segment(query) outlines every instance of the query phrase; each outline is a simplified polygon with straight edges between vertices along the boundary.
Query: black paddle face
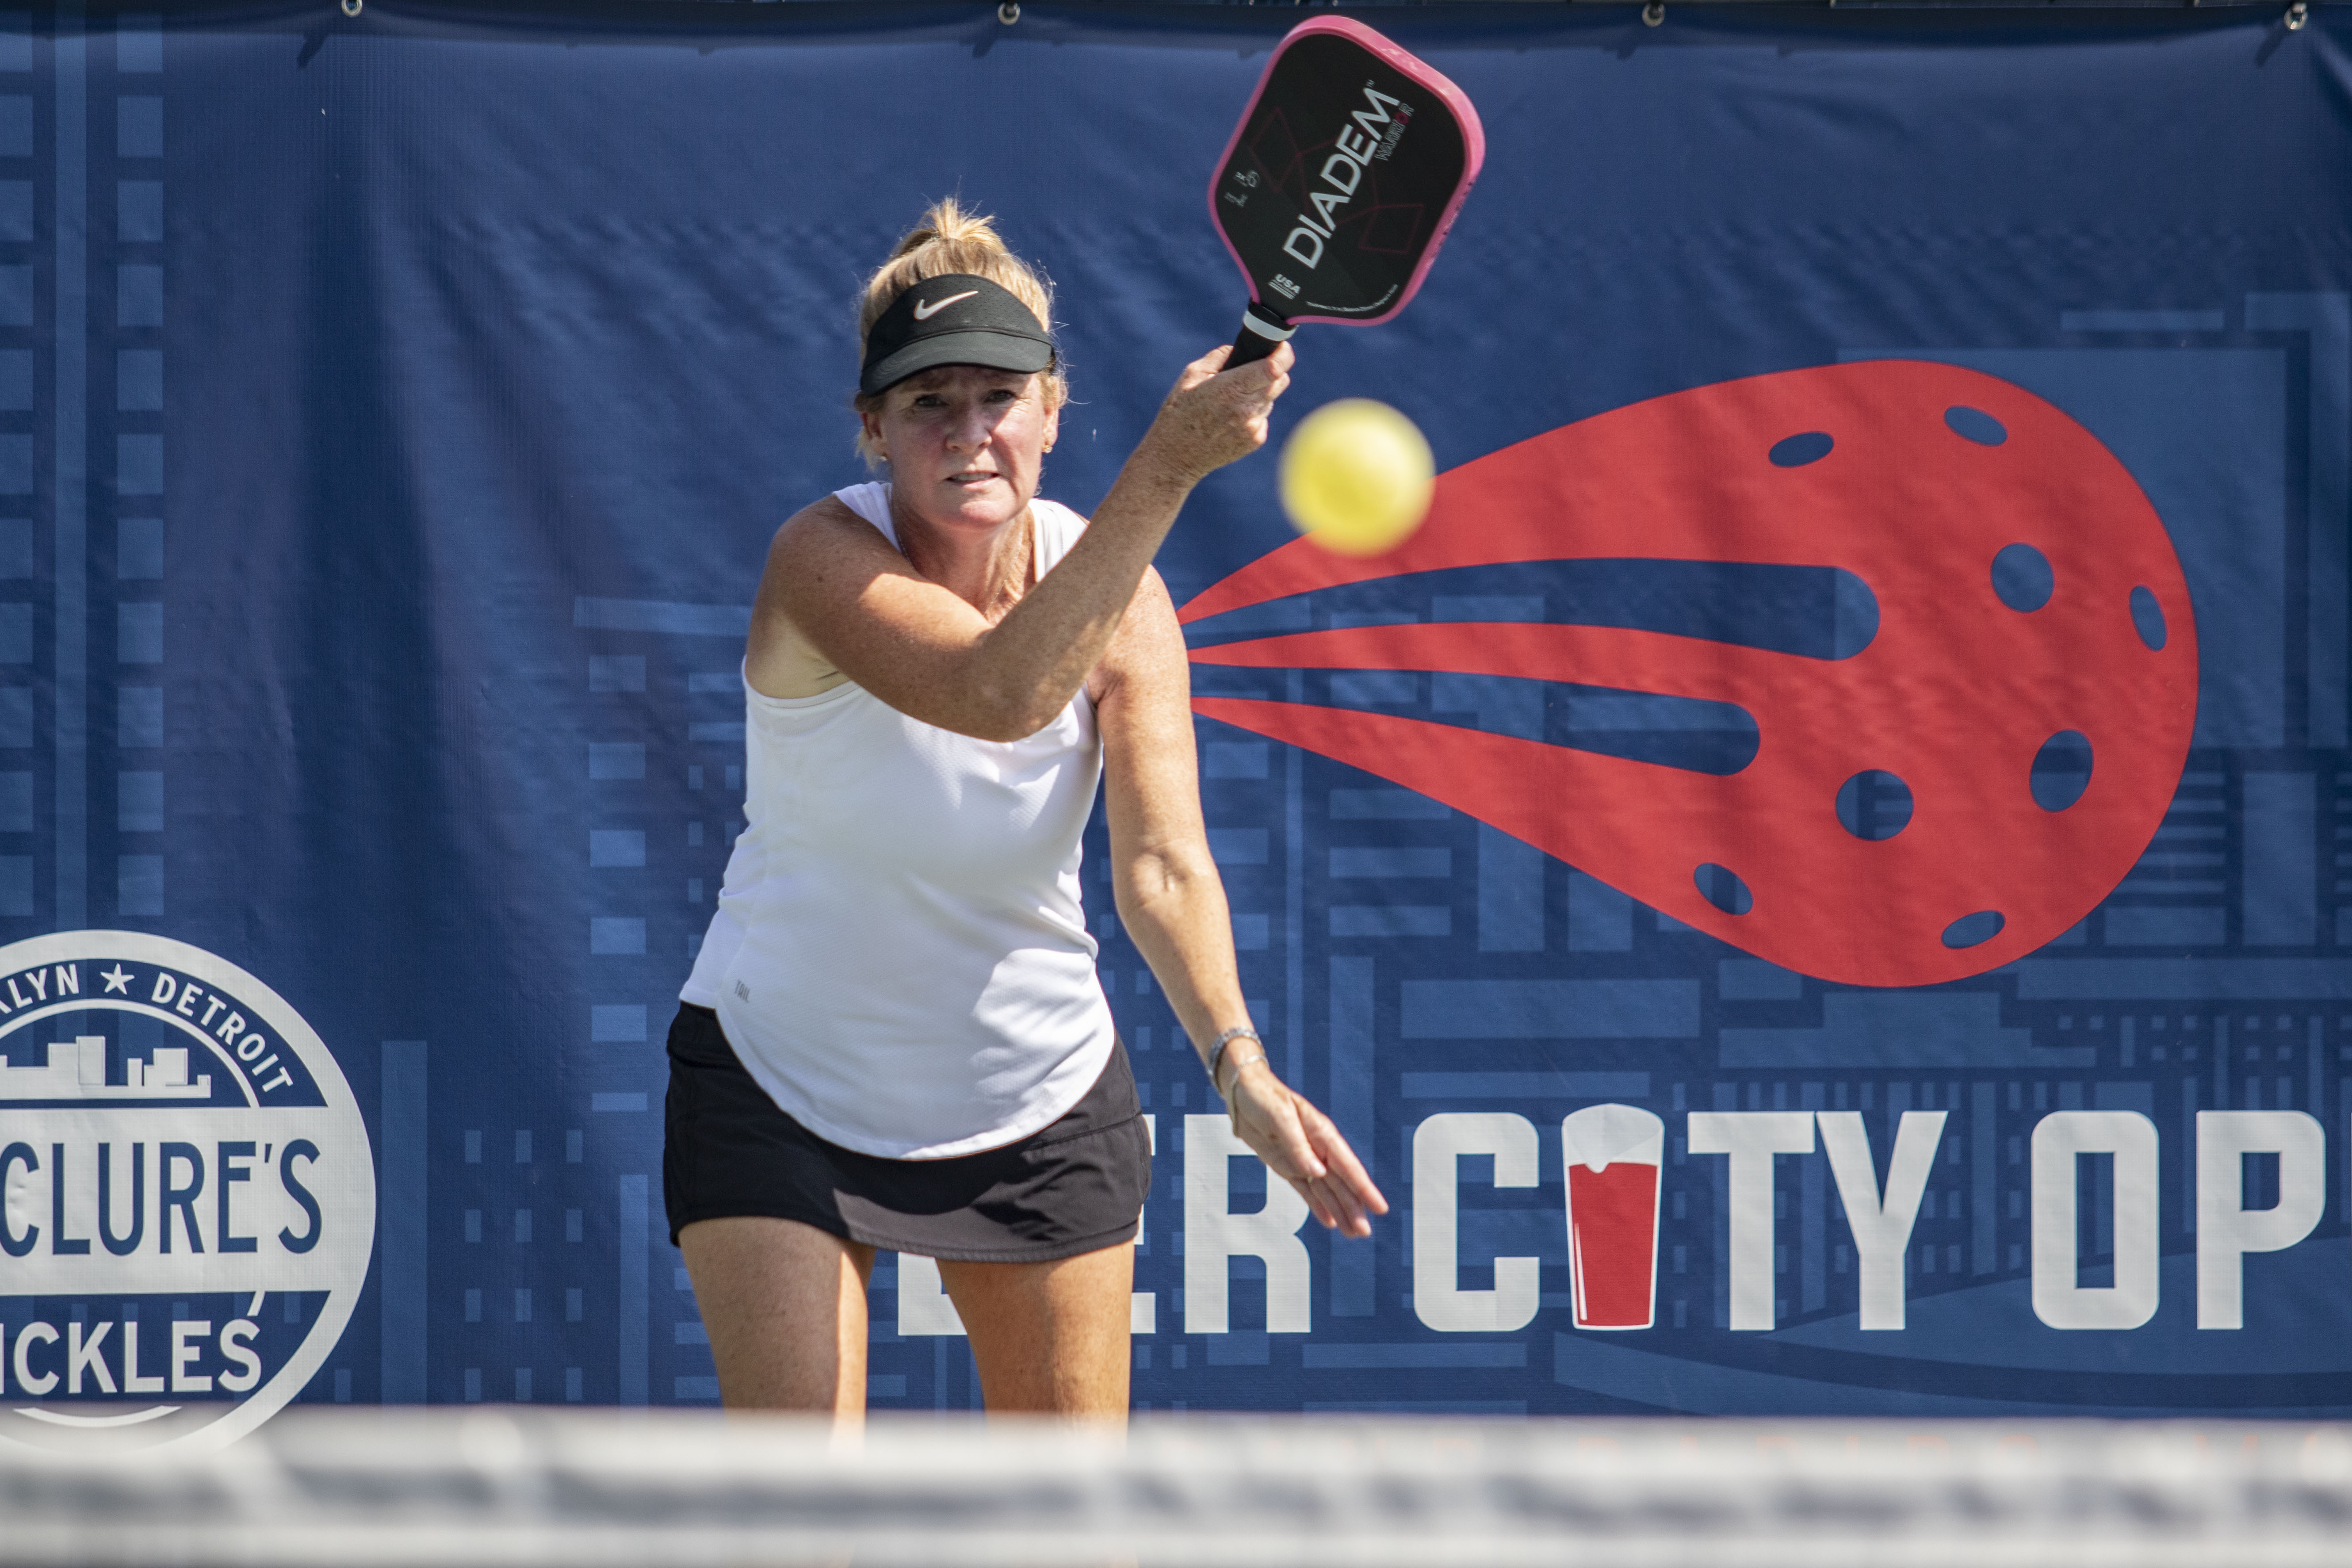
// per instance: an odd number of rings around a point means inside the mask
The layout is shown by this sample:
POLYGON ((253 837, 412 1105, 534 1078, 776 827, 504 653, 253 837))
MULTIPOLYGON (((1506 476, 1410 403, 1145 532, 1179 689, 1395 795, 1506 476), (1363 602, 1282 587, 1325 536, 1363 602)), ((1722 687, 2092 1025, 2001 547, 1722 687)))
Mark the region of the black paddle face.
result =
POLYGON ((1213 205, 1217 222, 1264 309, 1282 317, 1376 322, 1402 309, 1431 258, 1457 196, 1473 170, 1465 130, 1439 92, 1349 37, 1318 31, 1292 39, 1274 62, 1217 177, 1213 205))

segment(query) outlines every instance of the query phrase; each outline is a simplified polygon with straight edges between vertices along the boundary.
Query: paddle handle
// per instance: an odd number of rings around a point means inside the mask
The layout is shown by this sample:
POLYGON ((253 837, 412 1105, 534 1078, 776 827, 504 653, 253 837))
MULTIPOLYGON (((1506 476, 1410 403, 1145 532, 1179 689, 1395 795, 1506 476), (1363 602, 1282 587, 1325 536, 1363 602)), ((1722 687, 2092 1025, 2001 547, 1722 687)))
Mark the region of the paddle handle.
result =
POLYGON ((1230 369, 1268 357, 1280 344, 1291 337, 1295 330, 1285 319, 1253 300, 1246 309, 1225 367, 1230 369))

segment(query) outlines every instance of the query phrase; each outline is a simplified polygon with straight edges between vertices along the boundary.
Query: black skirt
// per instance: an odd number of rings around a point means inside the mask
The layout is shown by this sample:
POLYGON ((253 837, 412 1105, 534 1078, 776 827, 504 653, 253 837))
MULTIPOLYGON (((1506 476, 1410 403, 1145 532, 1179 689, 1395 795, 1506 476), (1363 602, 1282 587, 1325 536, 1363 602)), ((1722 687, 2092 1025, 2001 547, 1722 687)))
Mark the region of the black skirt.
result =
POLYGON ((821 1139, 782 1111, 742 1067, 711 1009, 682 1005, 669 1032, 664 1188, 671 1240, 697 1220, 749 1215, 791 1219, 878 1248, 954 1261, 1042 1263, 1131 1241, 1150 1184, 1150 1144, 1126 1052, 1120 1044, 1085 1098, 1059 1121, 1014 1143, 971 1155, 935 1160, 896 1160, 853 1152, 821 1139))

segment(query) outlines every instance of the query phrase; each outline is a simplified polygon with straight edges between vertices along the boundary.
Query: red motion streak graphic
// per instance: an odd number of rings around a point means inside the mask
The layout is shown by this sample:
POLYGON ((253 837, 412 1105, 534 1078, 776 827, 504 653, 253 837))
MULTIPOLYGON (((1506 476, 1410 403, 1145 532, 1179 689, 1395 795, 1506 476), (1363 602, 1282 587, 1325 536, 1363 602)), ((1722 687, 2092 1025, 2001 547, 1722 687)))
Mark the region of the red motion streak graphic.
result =
POLYGON ((1195 663, 1256 667, 1455 671, 1563 681, 1738 703, 1759 723, 1759 753, 1738 774, 1714 776, 1391 715, 1250 700, 1196 698, 1199 713, 1319 753, 1429 795, 1515 836, 1681 921, 1790 969, 1849 984, 1917 986, 1979 973, 2040 948, 2080 920, 2119 883, 2154 836, 2186 764, 2199 684, 2189 589, 2161 521, 2120 461, 2066 414, 2008 382, 1954 366, 1886 360, 1793 371, 1697 388, 1605 414, 1532 438, 1441 475, 1429 521, 1390 556, 1353 560, 1295 541, 1218 583, 1183 608, 1184 622, 1348 582, 1457 567, 1566 559, 1665 559, 1843 567, 1876 594, 1880 627, 1863 653, 1834 662, 1643 631, 1546 625, 1402 625, 1277 637, 1195 650, 1195 663), (1894 838, 1865 842, 1841 826, 1834 800, 1843 782, 1868 768, 1897 773, 1914 794, 1914 817, 1894 838), (2030 770, 2045 741, 2070 729, 2090 738, 2095 769, 2080 800, 2054 814, 2033 801, 2030 770), (1990 581, 1994 555, 2016 542, 2040 549, 2055 576, 2052 598, 2031 614, 2003 605, 1990 581), (1753 892, 1752 908, 1735 917, 1701 897, 1693 873, 1709 861, 1731 868, 1753 892), (1835 438, 1829 456, 1800 468, 1775 468, 1766 454, 1787 436, 1819 430, 1835 438), (1945 424, 1955 405, 1991 414, 2009 432, 2001 446, 1978 446, 1945 424), (2005 917, 1998 936, 1963 951, 1942 943, 1952 921, 1984 910, 2005 917), (2137 635, 2129 601, 2135 586, 2155 595, 2169 634, 2161 652, 2137 635))

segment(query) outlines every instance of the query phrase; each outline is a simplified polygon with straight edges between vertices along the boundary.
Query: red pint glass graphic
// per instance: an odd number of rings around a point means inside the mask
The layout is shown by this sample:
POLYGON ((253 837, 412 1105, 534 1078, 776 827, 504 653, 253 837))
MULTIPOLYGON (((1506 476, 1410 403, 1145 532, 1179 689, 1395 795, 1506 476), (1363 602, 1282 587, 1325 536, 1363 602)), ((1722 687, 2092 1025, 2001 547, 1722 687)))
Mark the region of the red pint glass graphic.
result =
POLYGON ((1588 1107, 1565 1118, 1562 1128, 1574 1321, 1578 1328, 1600 1330, 1643 1329, 1653 1326, 1663 1123, 1656 1115, 1637 1108, 1613 1103, 1588 1107))

